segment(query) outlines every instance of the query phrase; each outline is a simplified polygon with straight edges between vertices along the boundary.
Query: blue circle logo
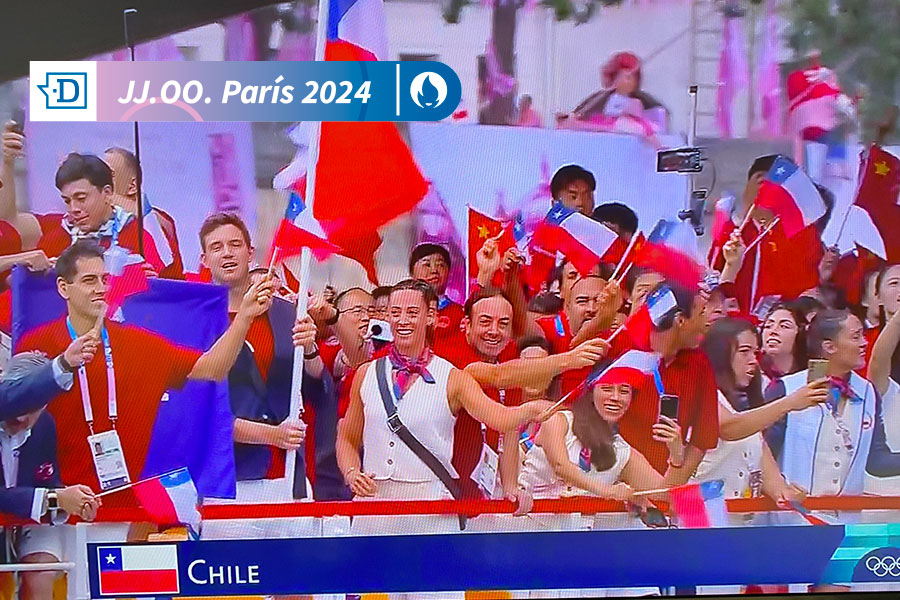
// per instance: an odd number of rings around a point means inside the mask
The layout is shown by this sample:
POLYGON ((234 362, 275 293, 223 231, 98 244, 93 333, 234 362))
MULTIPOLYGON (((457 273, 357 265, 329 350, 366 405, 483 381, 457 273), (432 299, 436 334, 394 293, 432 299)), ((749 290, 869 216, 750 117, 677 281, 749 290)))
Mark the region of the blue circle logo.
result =
POLYGON ((421 108, 436 108, 442 104, 447 97, 448 87, 446 82, 441 75, 434 72, 428 72, 426 71, 415 76, 410 87, 410 92, 413 102, 421 108))

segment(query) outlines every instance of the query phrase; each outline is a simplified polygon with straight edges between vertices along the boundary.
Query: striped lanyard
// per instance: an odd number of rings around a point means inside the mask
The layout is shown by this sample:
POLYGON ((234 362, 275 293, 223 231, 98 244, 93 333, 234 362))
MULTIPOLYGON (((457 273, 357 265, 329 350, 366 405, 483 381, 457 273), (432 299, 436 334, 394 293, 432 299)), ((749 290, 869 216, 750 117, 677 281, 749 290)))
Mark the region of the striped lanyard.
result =
MULTIPOLYGON (((112 429, 116 430, 117 412, 117 405, 116 384, 111 347, 107 329, 105 325, 101 331, 101 338, 103 345, 107 373, 108 393, 108 413, 112 429)), ((78 370, 79 382, 84 414, 91 435, 94 435, 94 419, 86 371, 86 365, 82 365, 78 370)), ((78 337, 68 317, 66 323, 70 336, 73 341, 78 337)))

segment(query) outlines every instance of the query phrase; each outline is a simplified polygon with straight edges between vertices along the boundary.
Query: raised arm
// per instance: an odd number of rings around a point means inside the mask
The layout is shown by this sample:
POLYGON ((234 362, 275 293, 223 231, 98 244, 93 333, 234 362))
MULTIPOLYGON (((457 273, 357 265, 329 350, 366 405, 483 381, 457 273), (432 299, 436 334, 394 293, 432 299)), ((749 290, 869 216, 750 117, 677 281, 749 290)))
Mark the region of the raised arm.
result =
POLYGON ((476 380, 464 371, 454 369, 450 375, 448 387, 448 398, 451 410, 455 415, 462 408, 475 419, 490 428, 502 432, 518 430, 520 426, 532 421, 544 411, 550 408, 551 404, 545 401, 534 401, 512 408, 503 406, 485 395, 476 380))
POLYGON ((40 226, 35 217, 29 213, 20 213, 17 207, 15 173, 15 160, 23 154, 25 138, 22 134, 15 131, 15 124, 10 120, 4 126, 2 133, 2 156, 0 160, 0 181, 4 182, 0 190, 0 220, 8 221, 17 231, 22 241, 22 250, 28 250, 33 249, 40 238, 41 233, 40 226))
POLYGON ((883 395, 887 392, 892 365, 892 358, 895 350, 900 342, 900 311, 888 321, 882 331, 878 336, 873 346, 868 368, 867 376, 879 393, 883 395))
POLYGON ((720 432, 721 439, 728 441, 739 440, 765 430, 783 418, 790 412, 804 409, 826 401, 828 396, 828 381, 823 379, 809 384, 789 395, 759 407, 741 412, 730 410, 720 403, 718 408, 720 432))
POLYGON ((875 421, 873 435, 866 466, 867 473, 875 477, 891 477, 900 475, 900 452, 893 452, 887 444, 883 415, 883 402, 881 397, 877 395, 876 400, 875 421))
POLYGON ((586 342, 573 350, 544 358, 517 359, 499 364, 491 364, 480 362, 470 364, 464 370, 480 384, 501 389, 528 388, 543 389, 549 385, 553 378, 565 371, 591 366, 603 358, 608 350, 608 345, 604 340, 594 339, 586 342))
POLYGON ((587 340, 594 339, 613 325, 616 315, 624 300, 623 292, 617 281, 610 280, 601 294, 601 305, 596 315, 584 323, 574 336, 570 344, 573 348, 587 340))
POLYGON ((251 286, 245 295, 237 314, 227 330, 197 361, 189 375, 189 379, 199 380, 222 381, 227 377, 240 352, 252 321, 256 317, 268 310, 272 300, 273 285, 271 279, 266 279, 251 286))
POLYGON ((723 245, 721 253, 724 261, 720 277, 720 283, 733 283, 736 279, 741 267, 745 248, 740 233, 736 230, 732 232, 728 241, 723 245))

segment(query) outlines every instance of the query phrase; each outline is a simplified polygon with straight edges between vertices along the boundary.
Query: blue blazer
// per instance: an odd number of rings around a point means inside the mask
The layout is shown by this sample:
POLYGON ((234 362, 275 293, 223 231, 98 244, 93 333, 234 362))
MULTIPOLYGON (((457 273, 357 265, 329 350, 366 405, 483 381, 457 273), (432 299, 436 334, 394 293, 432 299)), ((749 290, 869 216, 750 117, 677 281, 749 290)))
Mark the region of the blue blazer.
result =
POLYGON ((36 488, 48 488, 55 489, 63 487, 59 474, 56 429, 53 417, 45 412, 39 417, 26 441, 18 450, 19 456, 18 474, 15 486, 7 489, 4 474, 0 468, 0 512, 14 515, 30 520, 33 501, 36 488))
POLYGON ((0 420, 11 419, 42 408, 62 392, 53 376, 52 363, 48 363, 20 378, 10 380, 0 379, 0 420))
MULTIPOLYGON (((245 344, 229 374, 229 392, 231 408, 235 417, 276 426, 289 416, 293 355, 292 330, 296 315, 294 305, 281 299, 275 299, 267 314, 274 339, 274 354, 267 378, 263 380, 249 347, 245 344)), ((304 372, 301 388, 304 404, 315 407, 317 417, 321 406, 327 414, 328 405, 335 405, 334 433, 330 433, 326 426, 320 434, 318 422, 314 425, 317 463, 317 481, 320 474, 318 468, 320 447, 326 463, 329 450, 333 456, 336 437, 336 396, 333 382, 326 369, 321 379, 312 378, 304 372)), ((272 459, 270 448, 262 445, 235 443, 236 480, 256 480, 264 478, 272 459)), ((298 451, 295 469, 294 498, 306 498, 305 443, 298 451)), ((338 469, 334 459, 334 470, 338 469)))

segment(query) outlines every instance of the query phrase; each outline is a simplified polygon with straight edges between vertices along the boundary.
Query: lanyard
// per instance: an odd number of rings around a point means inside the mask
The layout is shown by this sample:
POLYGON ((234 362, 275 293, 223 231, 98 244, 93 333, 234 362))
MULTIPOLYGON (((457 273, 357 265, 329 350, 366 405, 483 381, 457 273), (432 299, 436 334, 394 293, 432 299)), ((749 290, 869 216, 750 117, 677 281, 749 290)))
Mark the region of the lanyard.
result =
MULTIPOLYGON (((112 428, 116 430, 117 410, 116 383, 111 347, 107 329, 105 325, 101 331, 101 335, 104 351, 107 374, 108 392, 108 413, 112 428)), ((86 366, 82 365, 78 370, 78 374, 85 419, 88 425, 91 435, 95 435, 93 425, 94 420, 86 371, 86 366)), ((75 340, 77 336, 69 318, 67 318, 66 323, 71 339, 75 340)))

